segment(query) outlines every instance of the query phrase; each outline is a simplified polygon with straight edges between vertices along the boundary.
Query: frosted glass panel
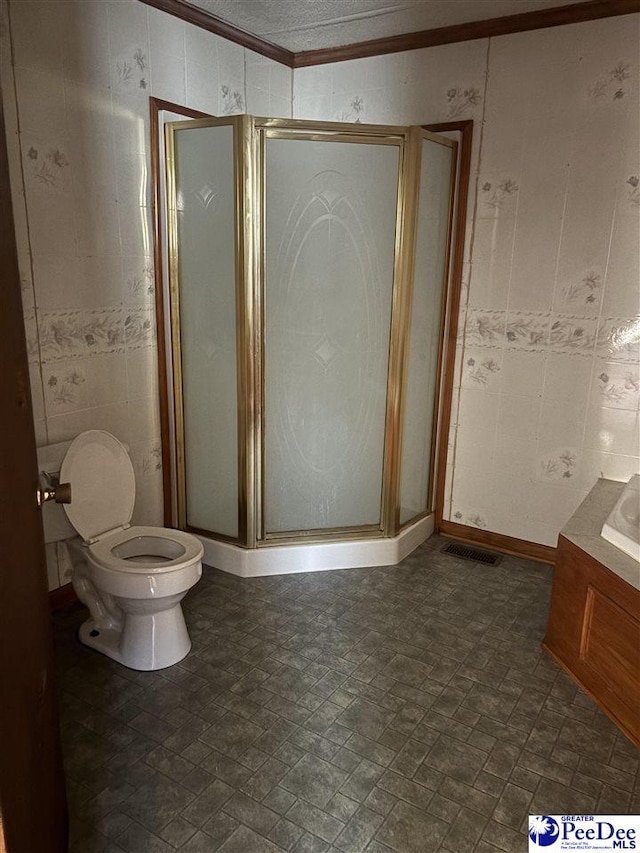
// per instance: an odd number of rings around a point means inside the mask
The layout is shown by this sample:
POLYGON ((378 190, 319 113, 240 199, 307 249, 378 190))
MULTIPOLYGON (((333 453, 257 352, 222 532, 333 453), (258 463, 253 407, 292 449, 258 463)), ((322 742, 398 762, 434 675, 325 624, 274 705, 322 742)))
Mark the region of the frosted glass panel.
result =
POLYGON ((233 128, 228 126, 175 130, 175 148, 178 220, 180 325, 183 383, 187 525, 234 537, 238 535, 238 500, 235 269, 235 238, 233 128))
POLYGON ((265 378, 264 526, 267 533, 380 524, 387 377, 399 156, 395 146, 267 138, 266 145, 265 378))
POLYGON ((422 162, 420 179, 415 273, 410 335, 402 446, 400 496, 400 524, 429 509, 431 470, 431 451, 433 432, 441 317, 448 236, 448 217, 453 149, 424 138, 422 142, 422 162))

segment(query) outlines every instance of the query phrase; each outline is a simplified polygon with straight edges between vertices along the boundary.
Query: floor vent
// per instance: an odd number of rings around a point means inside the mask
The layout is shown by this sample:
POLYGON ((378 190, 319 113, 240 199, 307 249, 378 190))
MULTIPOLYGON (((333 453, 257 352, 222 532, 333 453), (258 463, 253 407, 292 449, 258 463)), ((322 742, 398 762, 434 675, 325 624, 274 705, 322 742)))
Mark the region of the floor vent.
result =
POLYGON ((502 560, 502 556, 465 545, 460 543, 455 542, 448 544, 441 549, 442 552, 449 554, 453 556, 478 562, 490 565, 498 565, 502 560))

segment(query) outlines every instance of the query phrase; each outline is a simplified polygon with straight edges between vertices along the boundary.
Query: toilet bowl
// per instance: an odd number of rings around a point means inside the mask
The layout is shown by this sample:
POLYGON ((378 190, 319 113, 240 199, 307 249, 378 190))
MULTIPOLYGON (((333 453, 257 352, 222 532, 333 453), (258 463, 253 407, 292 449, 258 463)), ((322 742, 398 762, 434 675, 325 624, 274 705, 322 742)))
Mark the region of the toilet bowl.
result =
POLYGON ((132 669, 149 671, 168 667, 183 659, 189 652, 191 645, 180 603, 186 593, 201 578, 203 547, 195 537, 185 532, 166 528, 130 525, 135 499, 135 478, 132 463, 124 445, 109 432, 93 430, 80 434, 71 444, 60 467, 60 481, 71 484, 71 503, 63 505, 67 517, 80 536, 70 540, 68 546, 73 568, 72 583, 77 596, 89 608, 90 618, 80 627, 79 638, 85 644, 132 669))

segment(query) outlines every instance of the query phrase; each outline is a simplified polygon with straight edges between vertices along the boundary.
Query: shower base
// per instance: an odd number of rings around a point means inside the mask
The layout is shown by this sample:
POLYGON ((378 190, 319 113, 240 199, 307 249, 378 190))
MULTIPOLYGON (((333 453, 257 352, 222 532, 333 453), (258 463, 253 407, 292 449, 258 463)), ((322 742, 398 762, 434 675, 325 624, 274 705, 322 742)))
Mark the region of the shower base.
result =
POLYGON ((392 538, 358 539, 343 541, 314 541, 307 544, 261 546, 254 549, 245 549, 198 535, 204 547, 203 563, 241 577, 252 577, 354 568, 395 565, 407 556, 434 532, 434 514, 432 513, 403 529, 398 536, 392 538))

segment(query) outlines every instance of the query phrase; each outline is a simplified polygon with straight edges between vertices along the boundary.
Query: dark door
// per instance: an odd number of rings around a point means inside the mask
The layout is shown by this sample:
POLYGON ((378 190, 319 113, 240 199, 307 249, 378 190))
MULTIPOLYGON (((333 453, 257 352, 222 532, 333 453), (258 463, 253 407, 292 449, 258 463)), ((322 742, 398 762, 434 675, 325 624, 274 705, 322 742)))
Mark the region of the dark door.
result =
POLYGON ((0 851, 5 843, 7 853, 64 853, 67 849, 67 811, 55 696, 52 674, 52 645, 42 525, 36 500, 37 462, 11 200, 3 110, 0 99, 0 548, 0 839, 0 851))

